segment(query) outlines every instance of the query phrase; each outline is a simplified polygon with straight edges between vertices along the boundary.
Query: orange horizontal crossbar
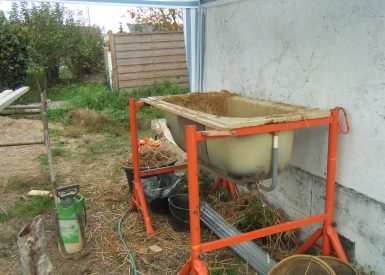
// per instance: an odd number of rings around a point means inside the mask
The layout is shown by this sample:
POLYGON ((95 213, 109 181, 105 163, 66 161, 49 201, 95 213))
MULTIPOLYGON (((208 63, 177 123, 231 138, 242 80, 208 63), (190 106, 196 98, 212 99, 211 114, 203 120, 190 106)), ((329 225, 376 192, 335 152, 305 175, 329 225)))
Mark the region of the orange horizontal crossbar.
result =
POLYGON ((254 239, 263 237, 285 231, 294 229, 316 223, 321 222, 326 220, 327 214, 321 214, 319 215, 313 216, 284 223, 272 226, 249 232, 233 236, 226 238, 205 243, 201 244, 201 251, 204 252, 212 251, 218 249, 231 246, 242 242, 249 241, 254 239))
POLYGON ((153 175, 166 173, 179 170, 185 169, 187 168, 187 164, 181 164, 183 165, 170 166, 162 168, 158 168, 144 171, 140 171, 140 175, 141 177, 153 175))
MULTIPOLYGON (((270 124, 248 127, 235 129, 231 129, 232 134, 229 136, 240 136, 265 133, 280 131, 295 129, 302 128, 306 128, 328 124, 332 122, 332 117, 325 117, 327 118, 311 119, 298 121, 277 123, 275 124, 270 124)), ((217 135, 208 136, 200 132, 196 132, 196 140, 201 141, 211 139, 225 138, 223 135, 217 135)))
POLYGON ((136 108, 141 107, 142 107, 146 105, 146 103, 142 101, 137 101, 139 102, 135 102, 135 107, 138 107, 136 108))

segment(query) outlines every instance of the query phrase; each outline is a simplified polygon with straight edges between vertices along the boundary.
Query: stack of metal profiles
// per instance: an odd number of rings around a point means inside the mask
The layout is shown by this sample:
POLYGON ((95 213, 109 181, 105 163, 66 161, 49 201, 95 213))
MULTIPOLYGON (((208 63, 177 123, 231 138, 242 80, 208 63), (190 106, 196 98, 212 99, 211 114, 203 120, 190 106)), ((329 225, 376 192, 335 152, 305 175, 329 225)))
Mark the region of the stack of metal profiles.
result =
MULTIPOLYGON (((274 259, 270 258, 268 254, 253 241, 247 241, 231 246, 230 248, 255 270, 257 273, 262 275, 267 274, 276 263, 274 259)), ((200 218, 203 223, 214 232, 217 237, 221 238, 225 238, 241 234, 242 233, 233 226, 227 222, 221 215, 211 208, 209 204, 203 201, 202 200, 200 207, 200 218)))

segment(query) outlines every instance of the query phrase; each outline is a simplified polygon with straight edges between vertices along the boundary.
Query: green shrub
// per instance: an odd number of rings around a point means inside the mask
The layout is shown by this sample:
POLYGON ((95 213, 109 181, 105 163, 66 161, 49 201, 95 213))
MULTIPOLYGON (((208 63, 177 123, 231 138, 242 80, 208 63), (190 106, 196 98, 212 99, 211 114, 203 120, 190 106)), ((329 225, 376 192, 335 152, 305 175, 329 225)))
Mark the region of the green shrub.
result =
POLYGON ((65 82, 70 82, 70 81, 75 79, 75 77, 71 70, 67 67, 69 66, 63 66, 59 68, 59 79, 65 82))
POLYGON ((22 33, 22 29, 17 26, 10 24, 1 11, 0 12, 0 77, 0 90, 7 89, 14 89, 25 84, 26 74, 28 63, 28 51, 27 42, 22 33))

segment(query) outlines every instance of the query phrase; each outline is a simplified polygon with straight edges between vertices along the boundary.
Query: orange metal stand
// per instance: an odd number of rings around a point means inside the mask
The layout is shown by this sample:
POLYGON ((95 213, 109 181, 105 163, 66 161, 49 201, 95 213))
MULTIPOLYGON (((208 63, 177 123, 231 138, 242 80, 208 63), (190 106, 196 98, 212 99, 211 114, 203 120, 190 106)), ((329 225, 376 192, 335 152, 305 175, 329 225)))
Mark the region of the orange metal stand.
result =
POLYGON ((200 220, 199 197, 198 172, 197 142, 209 139, 226 138, 223 136, 208 136, 196 131, 196 126, 186 126, 186 142, 188 165, 188 183, 190 215, 191 257, 182 269, 180 274, 208 274, 207 267, 200 257, 205 252, 231 246, 238 243, 309 225, 322 222, 322 226, 300 247, 297 253, 305 253, 322 235, 322 251, 323 255, 330 255, 332 246, 338 257, 347 263, 346 256, 333 225, 334 200, 336 167, 338 136, 338 127, 343 132, 339 123, 339 108, 331 109, 331 116, 327 118, 314 119, 265 125, 238 129, 232 129, 232 136, 240 136, 279 131, 300 128, 305 128, 329 124, 328 156, 326 186, 325 212, 321 214, 287 222, 234 236, 205 243, 201 243, 200 234, 200 220))
POLYGON ((155 233, 154 229, 152 225, 150 214, 147 204, 143 189, 141 178, 147 176, 159 174, 166 173, 178 170, 185 169, 188 165, 180 165, 144 171, 140 171, 139 154, 139 147, 137 134, 136 113, 136 108, 146 105, 142 102, 135 102, 136 99, 130 98, 129 103, 130 120, 131 136, 131 144, 133 160, 133 170, 134 174, 133 193, 130 210, 133 211, 139 209, 142 213, 144 219, 146 230, 147 235, 154 235, 155 233))
POLYGON ((230 181, 225 180, 220 177, 217 177, 210 191, 211 195, 212 194, 220 188, 221 184, 224 190, 229 190, 232 198, 234 200, 238 199, 237 198, 236 188, 234 183, 230 181))
MULTIPOLYGON (((336 108, 331 110, 330 117, 272 124, 234 129, 229 133, 222 135, 216 131, 209 135, 205 132, 199 132, 194 125, 186 126, 186 143, 188 178, 189 208, 191 244, 191 256, 180 272, 180 274, 209 274, 206 265, 201 257, 203 253, 230 246, 239 243, 289 230, 295 229, 317 223, 322 223, 321 227, 315 231, 307 241, 298 249, 297 253, 304 253, 322 237, 322 255, 330 255, 333 248, 339 258, 347 262, 346 256, 333 225, 336 168, 338 137, 338 130, 345 134, 349 132, 349 127, 346 112, 343 108, 336 108), (268 133, 301 128, 308 128, 323 125, 329 125, 328 150, 325 205, 324 213, 272 226, 226 238, 201 244, 200 225, 199 193, 198 174, 198 162, 197 143, 204 140, 251 135, 263 133, 268 133), (345 116, 346 129, 342 129, 339 119, 339 110, 342 110, 345 116)), ((182 165, 151 170, 141 172, 139 163, 136 121, 136 108, 146 105, 142 102, 136 103, 132 97, 129 102, 134 172, 134 191, 131 206, 132 210, 140 209, 143 215, 148 236, 154 233, 140 177, 184 169, 187 165, 182 165)), ((221 183, 218 178, 212 189, 218 188, 221 183)))

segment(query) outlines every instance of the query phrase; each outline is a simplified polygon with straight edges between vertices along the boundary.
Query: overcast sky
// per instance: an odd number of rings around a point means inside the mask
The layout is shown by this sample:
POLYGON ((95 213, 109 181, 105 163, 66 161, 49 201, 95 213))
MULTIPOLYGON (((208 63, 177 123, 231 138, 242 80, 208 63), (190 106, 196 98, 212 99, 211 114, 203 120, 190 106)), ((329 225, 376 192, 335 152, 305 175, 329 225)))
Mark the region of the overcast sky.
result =
MULTIPOLYGON (((113 32, 117 32, 119 28, 119 22, 126 23, 128 22, 129 18, 127 15, 126 11, 130 6, 104 5, 100 5, 92 4, 88 5, 82 4, 63 4, 68 8, 72 10, 79 10, 83 11, 83 16, 86 23, 88 23, 88 17, 87 8, 89 11, 89 18, 91 25, 96 25, 101 27, 105 34, 108 30, 112 30, 113 32)), ((8 1, 0 0, 0 9, 6 13, 10 11, 12 1, 8 1)), ((18 0, 14 2, 19 2, 18 0)))

